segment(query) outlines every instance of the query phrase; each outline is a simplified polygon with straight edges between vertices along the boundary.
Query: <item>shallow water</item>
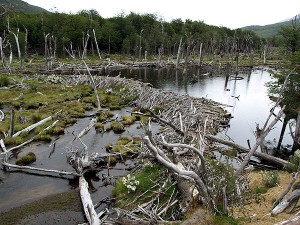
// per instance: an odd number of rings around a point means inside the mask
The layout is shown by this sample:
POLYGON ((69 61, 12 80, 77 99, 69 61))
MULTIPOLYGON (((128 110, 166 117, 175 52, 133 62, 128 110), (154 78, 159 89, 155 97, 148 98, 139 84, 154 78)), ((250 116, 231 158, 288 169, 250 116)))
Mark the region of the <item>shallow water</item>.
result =
MULTIPOLYGON (((275 104, 269 98, 265 84, 273 79, 267 69, 262 69, 250 70, 237 75, 243 79, 236 80, 234 75, 229 76, 227 79, 225 75, 201 75, 207 73, 196 68, 192 68, 184 75, 181 70, 176 70, 172 68, 152 69, 128 69, 117 71, 113 71, 109 74, 113 76, 122 72, 120 76, 139 80, 150 83, 155 87, 160 89, 169 90, 182 94, 188 94, 195 97, 204 97, 233 107, 224 107, 233 117, 230 122, 230 126, 226 131, 226 135, 230 137, 235 142, 247 148, 247 138, 252 145, 255 141, 254 133, 257 122, 261 128, 268 117, 270 110, 275 104)), ((279 137, 282 125, 282 122, 279 121, 275 127, 266 138, 271 144, 275 145, 279 137)), ((283 144, 292 144, 292 139, 287 130, 283 140, 283 144)))
MULTIPOLYGON (((233 107, 225 107, 226 110, 231 113, 233 117, 230 122, 230 126, 226 131, 226 135, 239 144, 247 147, 247 138, 253 145, 255 139, 253 133, 255 129, 256 123, 263 124, 268 115, 273 104, 268 97, 265 83, 273 79, 266 70, 255 70, 248 73, 238 74, 244 79, 238 80, 232 79, 235 77, 216 76, 203 76, 204 71, 193 69, 189 70, 187 74, 182 74, 182 71, 169 68, 163 69, 124 69, 120 71, 112 71, 110 75, 118 75, 121 71, 121 76, 134 79, 140 80, 144 82, 151 83, 154 87, 172 91, 182 94, 188 94, 195 97, 205 97, 233 107)), ((0 185, 0 212, 6 211, 13 207, 19 206, 32 201, 49 195, 66 191, 78 187, 78 182, 76 179, 70 180, 53 177, 14 172, 4 173, 0 169, 0 175, 3 181, 0 185)), ((66 162, 66 147, 74 137, 78 133, 87 126, 89 122, 89 118, 78 119, 76 124, 67 128, 65 134, 56 140, 56 144, 53 154, 49 157, 50 153, 53 149, 52 143, 35 143, 24 148, 20 156, 30 151, 36 152, 37 160, 32 166, 50 169, 54 169, 68 171, 73 171, 73 168, 66 162)), ((128 128, 124 133, 117 135, 112 132, 107 132, 103 134, 97 134, 93 128, 89 133, 82 138, 83 142, 87 145, 89 152, 105 152, 104 146, 108 143, 114 143, 120 135, 138 135, 141 131, 137 129, 137 123, 128 128)), ((111 195, 113 187, 111 183, 107 185, 102 177, 107 175, 108 171, 104 170, 96 174, 98 175, 89 181, 94 190, 91 194, 92 198, 95 203, 106 197, 111 195)), ((124 164, 118 163, 114 168, 109 171, 110 176, 117 176, 124 175, 128 173, 126 169, 133 163, 129 160, 124 164)), ((271 142, 278 139, 282 124, 280 121, 267 138, 271 142)), ((284 144, 291 143, 290 135, 286 134, 283 142, 284 144)), ((124 108, 122 111, 114 111, 114 113, 119 115, 128 114, 124 108)), ((75 143, 77 147, 82 148, 81 143, 75 143)), ((14 159, 10 161, 14 163, 14 159)))
MULTIPOLYGON (((52 177, 42 175, 42 173, 39 175, 33 175, 29 173, 22 173, 14 172, 4 173, 0 169, 0 177, 4 178, 2 183, 0 183, 0 212, 5 211, 13 207, 19 206, 37 199, 50 195, 66 191, 78 187, 78 179, 61 179, 56 175, 52 177)), ((21 156, 32 150, 36 154, 37 160, 30 166, 48 169, 53 169, 63 171, 74 171, 72 167, 67 163, 66 154, 66 148, 75 136, 89 124, 90 117, 80 119, 73 125, 67 128, 64 135, 55 140, 55 138, 52 143, 34 143, 25 147, 20 154, 21 156), (56 142, 54 152, 53 150, 53 144, 54 140, 56 142)), ((119 136, 124 135, 131 136, 141 134, 141 130, 137 129, 138 123, 136 123, 127 128, 126 131, 121 134, 114 134, 112 131, 101 134, 97 134, 95 129, 91 129, 81 140, 87 145, 89 153, 96 152, 101 153, 105 153, 105 145, 109 143, 115 143, 119 136)), ((94 177, 89 181, 94 190, 92 194, 92 198, 96 202, 110 195, 113 187, 111 183, 106 183, 101 178, 107 175, 108 171, 107 170, 103 170, 96 175, 100 178, 94 177), (101 191, 95 191, 100 189, 101 187, 101 191)), ((115 167, 109 170, 109 175, 113 177, 124 175, 128 173, 126 169, 132 165, 132 161, 128 160, 124 163, 117 163, 115 167)), ((112 112, 116 115, 128 115, 127 108, 112 112)), ((75 148, 82 148, 81 142, 76 142, 73 146, 75 148)), ((11 159, 10 162, 15 164, 15 159, 11 159)))

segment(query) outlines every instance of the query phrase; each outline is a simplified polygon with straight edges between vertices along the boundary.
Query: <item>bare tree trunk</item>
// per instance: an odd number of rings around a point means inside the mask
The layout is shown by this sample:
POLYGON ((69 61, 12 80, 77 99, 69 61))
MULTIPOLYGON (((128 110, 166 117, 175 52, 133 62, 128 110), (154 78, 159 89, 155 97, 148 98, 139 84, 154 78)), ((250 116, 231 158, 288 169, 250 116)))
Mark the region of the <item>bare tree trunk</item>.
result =
MULTIPOLYGON (((267 135, 282 116, 283 115, 283 111, 285 107, 283 107, 280 111, 276 117, 270 124, 266 129, 262 129, 260 134, 257 136, 255 145, 252 148, 245 158, 243 162, 242 162, 240 166, 235 173, 236 176, 240 176, 249 162, 251 157, 252 157, 254 153, 260 145, 264 140, 267 135)), ((271 113, 273 113, 272 111, 271 113)))
POLYGON ((25 30, 25 34, 24 47, 24 54, 26 58, 28 54, 28 29, 24 26, 23 26, 25 30))
POLYGON ((178 49, 177 57, 176 64, 176 69, 180 68, 179 67, 180 60, 181 50, 182 43, 182 39, 181 37, 178 49))
POLYGON ((202 51, 203 43, 200 43, 199 52, 199 59, 198 66, 200 67, 202 64, 202 59, 201 61, 202 57, 202 51))
POLYGON ((100 225, 100 221, 98 216, 96 212, 90 195, 88 189, 88 184, 82 175, 79 179, 80 195, 86 217, 90 225, 100 225))
POLYGON ((17 34, 16 34, 10 30, 8 31, 11 33, 12 33, 15 39, 15 40, 17 47, 19 59, 21 69, 23 69, 23 65, 21 52, 20 47, 18 35, 19 33, 19 29, 17 29, 17 34))
POLYGON ((3 40, 1 36, 0 39, 0 47, 1 59, 4 70, 5 69, 11 70, 10 69, 7 63, 4 51, 3 50, 3 40))
POLYGON ((293 145, 292 150, 295 151, 298 149, 300 149, 300 108, 299 110, 296 123, 295 132, 293 145))
POLYGON ((10 127, 9 136, 12 137, 14 132, 14 127, 15 113, 14 109, 13 108, 11 111, 11 120, 10 127))
POLYGON ((264 62, 264 65, 266 65, 266 61, 267 49, 267 45, 264 45, 264 49, 263 54, 264 60, 263 64, 264 62))
POLYGON ((279 151, 281 146, 282 141, 283 139, 287 124, 288 124, 288 120, 286 116, 283 121, 283 123, 279 138, 276 150, 279 151))
POLYGON ((83 62, 86 68, 91 81, 93 86, 94 92, 97 102, 97 107, 98 105, 97 109, 100 110, 101 110, 101 105, 97 90, 96 85, 94 81, 93 76, 92 76, 88 67, 85 61, 83 59, 83 62))
POLYGON ((102 59, 99 48, 96 36, 94 28, 93 31, 94 39, 97 51, 99 59, 100 61, 102 59))

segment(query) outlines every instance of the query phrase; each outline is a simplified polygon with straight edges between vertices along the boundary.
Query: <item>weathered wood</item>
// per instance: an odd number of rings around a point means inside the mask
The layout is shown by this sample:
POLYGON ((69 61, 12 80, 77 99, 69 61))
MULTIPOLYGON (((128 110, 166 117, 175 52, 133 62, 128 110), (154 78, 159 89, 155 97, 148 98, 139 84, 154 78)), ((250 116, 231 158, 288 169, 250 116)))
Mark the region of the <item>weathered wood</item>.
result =
POLYGON ((5 116, 4 112, 1 110, 0 111, 0 122, 2 122, 4 120, 5 116))
POLYGON ((298 171, 297 173, 293 173, 292 176, 292 178, 289 184, 285 190, 278 196, 272 206, 272 209, 274 209, 278 204, 290 190, 295 182, 297 178, 298 174, 298 171))
POLYGON ((178 49, 177 57, 176 64, 176 69, 180 68, 179 67, 180 59, 181 51, 182 43, 182 39, 181 37, 178 49))
POLYGON ((7 150, 9 152, 16 150, 32 142, 33 141, 41 134, 45 131, 50 129, 56 125, 56 122, 57 124, 59 120, 57 120, 49 126, 44 129, 32 138, 26 141, 19 145, 13 147, 7 150))
POLYGON ((289 206, 300 198, 300 190, 298 189, 296 189, 285 199, 279 203, 276 207, 272 209, 271 214, 273 216, 274 216, 282 212, 288 208, 289 206))
POLYGON ((100 223, 99 217, 98 216, 96 212, 90 195, 88 189, 88 184, 82 175, 79 179, 79 183, 80 193, 81 199, 86 217, 90 225, 99 225, 100 223))
MULTIPOLYGON (((281 168, 285 167, 288 163, 288 161, 282 159, 266 154, 259 152, 254 152, 253 155, 254 156, 266 161, 279 168, 281 168)), ((234 148, 238 151, 242 153, 249 153, 250 150, 244 147, 232 142, 216 137, 212 135, 207 134, 206 136, 207 138, 225 145, 230 146, 234 148)))
POLYGON ((11 111, 11 118, 10 125, 9 136, 12 137, 14 132, 14 128, 15 116, 15 112, 13 108, 11 111))
POLYGON ((24 132, 29 132, 39 126, 42 125, 47 122, 53 119, 53 117, 51 116, 48 117, 36 123, 29 126, 11 136, 14 138, 18 136, 24 132))
POLYGON ((90 72, 89 68, 84 60, 83 61, 83 62, 87 70, 88 74, 93 86, 94 92, 97 102, 97 109, 100 110, 101 110, 101 105, 100 100, 98 94, 97 88, 93 77, 90 72))
POLYGON ((61 175, 68 175, 75 176, 79 176, 81 175, 75 172, 69 172, 54 170, 41 168, 26 166, 20 166, 12 164, 5 162, 3 162, 3 165, 8 167, 17 169, 22 170, 24 170, 39 171, 44 172, 55 173, 61 175))
POLYGON ((171 162, 171 161, 160 149, 153 145, 151 141, 150 142, 151 136, 151 132, 147 132, 147 134, 143 139, 146 145, 151 151, 152 153, 158 161, 172 171, 183 177, 191 179, 196 183, 199 192, 204 199, 204 203, 209 207, 211 205, 211 201, 208 192, 207 188, 204 183, 202 179, 194 171, 190 171, 182 169, 181 170, 178 166, 171 162))
POLYGON ((93 29, 93 34, 96 47, 99 59, 100 61, 102 59, 99 48, 96 35, 95 33, 95 29, 93 29))
POLYGON ((300 223, 300 216, 295 216, 297 217, 293 217, 287 220, 279 222, 273 225, 299 225, 300 223))

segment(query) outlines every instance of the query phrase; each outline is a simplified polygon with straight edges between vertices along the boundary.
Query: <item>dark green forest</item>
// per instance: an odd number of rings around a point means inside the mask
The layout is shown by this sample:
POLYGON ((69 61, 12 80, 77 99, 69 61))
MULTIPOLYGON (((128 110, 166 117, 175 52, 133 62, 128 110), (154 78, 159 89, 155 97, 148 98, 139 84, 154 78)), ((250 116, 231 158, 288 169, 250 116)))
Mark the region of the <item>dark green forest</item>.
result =
POLYGON ((83 43, 89 36, 88 47, 89 53, 96 51, 95 38, 93 34, 93 29, 95 32, 95 36, 101 52, 107 54, 124 54, 138 57, 146 51, 148 55, 155 55, 159 54, 171 56, 176 55, 180 39, 183 38, 183 43, 191 48, 191 53, 197 52, 201 42, 203 45, 203 51, 208 54, 228 53, 233 50, 241 52, 250 51, 250 49, 260 49, 265 42, 252 32, 239 29, 235 30, 231 30, 225 27, 210 26, 200 21, 196 21, 176 19, 169 22, 161 20, 157 15, 149 14, 143 14, 143 15, 132 13, 128 15, 120 14, 114 17, 105 19, 94 10, 83 10, 76 14, 54 13, 36 13, 10 12, 2 15, 1 19, 0 28, 3 38, 4 46, 11 46, 16 52, 14 37, 8 30, 18 34, 22 51, 31 54, 44 54, 45 40, 51 42, 56 51, 59 56, 64 56, 66 48, 70 48, 71 44, 74 50, 80 52, 83 48, 83 43), (27 39, 28 46, 24 47, 26 34, 27 29, 27 39))

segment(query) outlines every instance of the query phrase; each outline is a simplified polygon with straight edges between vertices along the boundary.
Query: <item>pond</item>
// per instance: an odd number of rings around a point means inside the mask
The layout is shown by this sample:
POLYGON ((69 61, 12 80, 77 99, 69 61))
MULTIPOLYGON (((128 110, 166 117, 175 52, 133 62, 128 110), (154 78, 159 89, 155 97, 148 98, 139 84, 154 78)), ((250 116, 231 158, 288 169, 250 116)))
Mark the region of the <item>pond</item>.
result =
MULTIPOLYGON (((251 71, 239 74, 240 79, 238 80, 233 77, 226 78, 224 75, 203 75, 205 72, 198 69, 190 69, 187 74, 183 74, 181 70, 175 70, 170 68, 154 69, 146 69, 123 69, 119 71, 111 71, 108 75, 114 76, 119 74, 123 77, 140 80, 152 84, 154 87, 166 90, 170 90, 182 94, 188 94, 195 97, 204 97, 224 104, 225 109, 234 116, 230 122, 230 126, 222 133, 239 144, 247 147, 247 138, 254 145, 254 133, 256 123, 263 124, 267 117, 274 103, 269 99, 265 83, 273 79, 265 69, 251 71)), ((4 173, 0 170, 0 177, 4 178, 0 186, 0 212, 8 210, 12 207, 18 206, 49 195, 62 192, 76 188, 78 184, 77 180, 70 180, 40 175, 40 176, 23 173, 4 173)), ((62 137, 56 140, 55 151, 50 156, 50 153, 53 149, 53 144, 35 143, 23 149, 22 154, 31 151, 37 152, 37 160, 32 166, 58 170, 71 171, 73 170, 66 160, 65 146, 73 139, 74 135, 80 132, 89 122, 89 118, 78 119, 76 124, 66 129, 66 134, 62 137)), ((93 129, 82 139, 88 146, 89 152, 104 152, 106 143, 114 143, 120 135, 109 132, 102 134, 98 134, 93 129)), ((98 179, 91 180, 90 183, 98 191, 92 192, 92 197, 96 202, 110 195, 113 187, 112 184, 106 184, 102 178, 108 174, 108 170, 104 170, 98 174, 98 179)), ((129 167, 133 165, 129 159, 125 164, 117 164, 114 169, 109 171, 109 175, 114 177, 126 174, 129 167)), ((271 143, 278 139, 282 124, 279 122, 267 138, 271 143)), ((134 124, 126 131, 125 135, 136 135, 142 132, 137 129, 138 124, 134 124)), ((125 109, 121 111, 114 111, 114 115, 121 115, 128 114, 125 109)), ((291 143, 291 138, 286 134, 283 143, 291 143)))
MULTIPOLYGON (((223 75, 207 75, 206 71, 202 71, 198 68, 192 68, 185 74, 180 70, 176 70, 172 68, 151 69, 147 68, 145 69, 125 69, 118 71, 111 71, 110 75, 114 76, 119 74, 123 77, 140 80, 144 82, 152 84, 156 88, 173 91, 177 93, 190 95, 196 97, 203 97, 231 106, 225 108, 233 117, 230 122, 230 126, 225 132, 234 142, 248 148, 247 141, 249 139, 251 144, 255 144, 255 138, 254 133, 257 122, 261 128, 268 116, 270 111, 274 104, 269 98, 266 85, 265 84, 273 79, 267 68, 262 68, 239 73, 238 76, 241 79, 235 79, 235 74, 227 78, 223 75)), ((269 143, 275 146, 280 134, 282 123, 279 121, 275 127, 266 138, 269 143)), ((287 133, 284 137, 282 144, 292 144, 292 138, 287 133)), ((280 110, 276 108, 276 113, 280 110)))

